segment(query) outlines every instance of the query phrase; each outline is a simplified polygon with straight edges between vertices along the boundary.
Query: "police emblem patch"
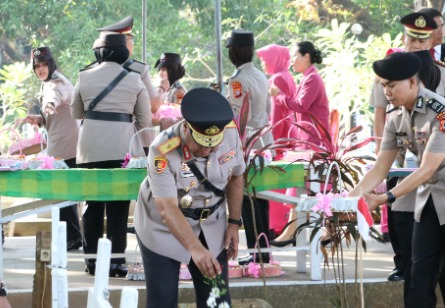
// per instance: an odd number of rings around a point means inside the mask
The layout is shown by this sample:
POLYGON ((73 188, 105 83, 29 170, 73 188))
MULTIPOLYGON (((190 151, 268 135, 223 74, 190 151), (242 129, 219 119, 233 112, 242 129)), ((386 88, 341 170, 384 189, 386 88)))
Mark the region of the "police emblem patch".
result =
POLYGON ((154 166, 157 173, 160 174, 164 171, 168 164, 168 160, 165 157, 161 156, 156 156, 154 159, 154 166))
POLYGON ((239 81, 235 81, 231 83, 231 84, 233 95, 236 98, 238 98, 242 96, 242 86, 240 82, 239 81))
POLYGON ((445 111, 442 111, 441 113, 436 116, 436 119, 440 122, 440 126, 439 128, 441 132, 445 133, 445 111))

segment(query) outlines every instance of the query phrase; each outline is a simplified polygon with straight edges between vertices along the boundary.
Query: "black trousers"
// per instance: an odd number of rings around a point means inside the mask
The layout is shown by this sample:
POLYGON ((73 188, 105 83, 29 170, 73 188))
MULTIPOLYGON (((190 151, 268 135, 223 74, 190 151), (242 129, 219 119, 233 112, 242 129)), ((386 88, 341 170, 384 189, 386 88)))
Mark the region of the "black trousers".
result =
MULTIPOLYGON (((82 236, 80 228, 79 219, 77 208, 77 203, 60 209, 60 221, 66 222, 67 240, 67 246, 68 248, 72 245, 82 242, 82 236)), ((76 158, 72 158, 64 161, 68 167, 72 168, 76 168, 76 158)))
POLYGON ((436 307, 437 300, 435 292, 436 287, 439 282, 443 300, 445 291, 444 277, 445 255, 445 225, 440 225, 433 201, 430 195, 424 208, 420 221, 414 223, 412 246, 412 264, 410 281, 405 280, 405 284, 409 283, 409 298, 406 307, 424 308, 427 307, 436 307))
MULTIPOLYGON (((393 250, 395 255, 394 254, 393 260, 395 265, 395 269, 398 269, 405 273, 404 261, 403 258, 404 258, 403 254, 401 250, 400 243, 396 228, 395 221, 395 215, 397 212, 392 211, 390 206, 388 204, 388 225, 390 241, 393 250)), ((386 183, 387 191, 389 191, 395 187, 399 178, 395 177, 387 180, 386 183)), ((412 221, 413 224, 413 218, 412 221)))
MULTIPOLYGON (((242 206, 242 216, 244 227, 247 243, 247 248, 255 248, 256 240, 256 236, 254 228, 255 224, 257 229, 258 234, 265 233, 268 237, 269 233, 269 201, 257 198, 253 198, 254 206, 254 215, 255 219, 253 221, 253 213, 250 200, 248 196, 244 196, 242 206)), ((262 257, 264 264, 269 262, 269 253, 263 253, 262 257)), ((268 246, 264 238, 260 238, 260 247, 264 248, 268 246)), ((255 255, 258 262, 259 256, 255 255)))
MULTIPOLYGON (((137 238, 142 256, 146 282, 146 308, 156 308, 160 307, 167 308, 178 308, 178 291, 179 275, 181 263, 180 262, 158 254, 150 250, 144 246, 137 234, 137 238)), ((207 302, 213 285, 205 283, 205 279, 191 258, 188 268, 192 277, 195 291, 197 308, 204 308, 208 307, 207 302)), ((222 265, 222 272, 221 277, 223 280, 227 292, 216 299, 216 307, 225 300, 231 308, 231 300, 229 292, 228 277, 227 252, 224 248, 217 258, 218 262, 222 265)), ((203 234, 200 234, 199 238, 203 245, 207 247, 203 234)))
MULTIPOLYGON (((83 229, 83 247, 84 253, 89 254, 97 253, 98 245, 98 240, 103 237, 104 231, 104 209, 107 217, 107 238, 111 241, 112 249, 111 253, 124 253, 127 246, 127 226, 129 211, 130 201, 125 201, 86 201, 86 209, 82 217, 83 229)), ((122 160, 106 161, 78 164, 78 168, 96 168, 100 169, 119 168, 121 167, 122 160)), ((126 263, 125 258, 111 258, 111 264, 122 264, 126 263)), ((89 259, 85 261, 95 261, 95 259, 89 259)))

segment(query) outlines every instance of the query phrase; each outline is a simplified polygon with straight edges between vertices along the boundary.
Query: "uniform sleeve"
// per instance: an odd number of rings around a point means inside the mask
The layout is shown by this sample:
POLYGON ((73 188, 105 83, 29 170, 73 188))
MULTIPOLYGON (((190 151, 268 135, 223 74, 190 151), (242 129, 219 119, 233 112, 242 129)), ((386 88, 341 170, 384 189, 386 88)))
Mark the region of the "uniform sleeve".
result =
POLYGON ((384 93, 383 88, 380 84, 378 79, 376 77, 372 88, 372 89, 369 102, 372 106, 386 109, 388 104, 388 100, 386 98, 384 93))
POLYGON ((431 133, 429 138, 427 142, 426 151, 434 153, 444 153, 445 151, 445 115, 443 111, 441 114, 440 114, 432 121, 431 126, 431 133))
POLYGON ((152 116, 151 111, 147 103, 149 99, 148 92, 139 75, 134 74, 137 79, 137 83, 138 91, 136 103, 134 107, 135 123, 136 128, 139 130, 143 128, 151 126, 152 116))
POLYGON ((140 75, 144 84, 146 88, 150 99, 154 99, 153 98, 158 96, 158 94, 152 83, 149 71, 149 69, 148 69, 140 75))
MULTIPOLYGON (((246 87, 239 78, 236 77, 229 80, 228 89, 228 95, 231 106, 235 115, 239 115, 243 102, 243 98, 244 98, 246 94, 248 89, 246 87)), ((251 117, 251 113, 250 111, 248 119, 252 118, 251 117)))
POLYGON ((236 143, 235 147, 236 151, 236 156, 237 162, 236 166, 232 169, 232 175, 236 176, 240 176, 241 175, 245 172, 246 166, 243 155, 243 153, 241 141, 237 132, 237 129, 232 129, 236 143))
POLYGON ((67 99, 68 99, 67 93, 64 93, 63 89, 63 85, 62 81, 56 80, 53 80, 46 82, 46 87, 45 87, 42 99, 42 109, 45 110, 46 105, 49 103, 53 103, 56 108, 57 108, 67 99))
POLYGON ((381 143, 380 150, 393 150, 398 149, 397 144, 396 133, 394 121, 395 121, 395 117, 390 114, 390 118, 386 121, 383 133, 383 138, 381 143))
POLYGON ((70 106, 71 116, 76 119, 82 119, 84 114, 84 104, 81 97, 80 90, 80 74, 73 90, 72 99, 70 106))
POLYGON ((162 156, 159 152, 156 145, 152 145, 149 152, 148 163, 148 178, 153 194, 155 198, 160 198, 171 197, 176 198, 177 196, 176 183, 173 170, 174 170, 173 162, 168 158, 173 155, 162 156))

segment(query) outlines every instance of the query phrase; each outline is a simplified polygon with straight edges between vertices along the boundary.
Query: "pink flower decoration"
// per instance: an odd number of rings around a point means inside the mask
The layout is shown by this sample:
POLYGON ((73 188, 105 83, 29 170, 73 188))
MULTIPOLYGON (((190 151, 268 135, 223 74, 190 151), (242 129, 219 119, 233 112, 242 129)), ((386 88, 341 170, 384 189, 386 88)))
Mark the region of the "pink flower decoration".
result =
POLYGON ((311 210, 315 212, 322 211, 326 216, 330 217, 332 216, 331 205, 332 199, 334 198, 334 194, 332 193, 325 194, 317 193, 316 198, 317 196, 318 202, 311 210))
POLYGON ((43 155, 38 155, 38 160, 42 161, 41 165, 37 168, 35 169, 54 169, 54 158, 53 156, 43 155))
POLYGON ((180 109, 180 105, 177 104, 163 103, 160 107, 156 114, 154 116, 155 118, 162 119, 160 118, 176 120, 182 117, 182 115, 180 109))
POLYGON ((254 278, 258 278, 260 277, 261 267, 260 265, 253 262, 250 262, 248 265, 248 274, 253 275, 254 278))
POLYGON ((128 165, 128 164, 130 160, 131 156, 130 157, 130 153, 126 153, 124 160, 125 161, 121 164, 123 169, 124 168, 128 165))

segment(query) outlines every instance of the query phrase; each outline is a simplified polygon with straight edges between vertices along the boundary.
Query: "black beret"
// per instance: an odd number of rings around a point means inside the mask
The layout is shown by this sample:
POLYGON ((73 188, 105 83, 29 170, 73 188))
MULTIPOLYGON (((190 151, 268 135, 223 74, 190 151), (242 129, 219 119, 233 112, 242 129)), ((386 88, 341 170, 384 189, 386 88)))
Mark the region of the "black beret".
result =
POLYGON ((231 34, 231 37, 227 39, 225 46, 226 47, 234 46, 239 47, 254 47, 254 37, 252 32, 251 31, 243 30, 233 30, 231 34))
POLYGON ((108 31, 117 32, 125 34, 130 32, 132 30, 133 24, 133 18, 132 16, 128 16, 126 17, 120 21, 114 24, 105 26, 101 28, 98 28, 97 31, 108 31))
POLYGON ((419 12, 415 12, 407 15, 403 17, 400 21, 404 26, 406 31, 405 31, 408 36, 420 39, 426 39, 431 37, 432 31, 437 28, 437 25, 433 18, 428 15, 424 13, 419 12))
POLYGON ((32 49, 31 56, 33 65, 34 67, 35 63, 43 62, 47 62, 48 60, 53 59, 52 53, 49 47, 38 47, 40 48, 36 48, 32 49))
POLYGON ((101 32, 100 37, 96 40, 95 41, 92 48, 93 49, 104 47, 126 47, 126 35, 124 34, 109 32, 101 32))
POLYGON ((154 67, 154 68, 159 69, 162 67, 165 67, 174 64, 181 64, 181 58, 179 54, 175 53, 163 53, 157 61, 154 67))
POLYGON ((224 134, 225 126, 231 122, 233 118, 233 112, 229 103, 220 93, 207 88, 197 88, 187 92, 183 98, 181 106, 181 112, 191 131, 193 139, 199 144, 205 147, 213 147, 218 145, 223 140, 224 134))
POLYGON ((419 57, 413 53, 409 52, 397 52, 386 56, 384 59, 373 62, 373 69, 377 76, 381 78, 386 79, 390 81, 397 81, 407 79, 413 76, 418 73, 421 63, 421 61, 419 57))

